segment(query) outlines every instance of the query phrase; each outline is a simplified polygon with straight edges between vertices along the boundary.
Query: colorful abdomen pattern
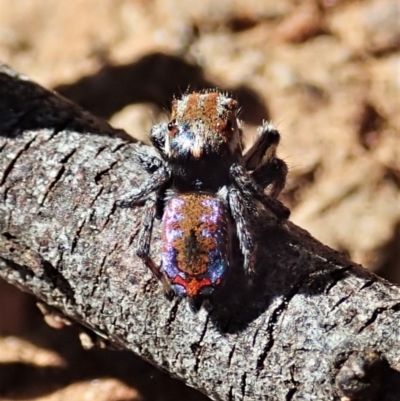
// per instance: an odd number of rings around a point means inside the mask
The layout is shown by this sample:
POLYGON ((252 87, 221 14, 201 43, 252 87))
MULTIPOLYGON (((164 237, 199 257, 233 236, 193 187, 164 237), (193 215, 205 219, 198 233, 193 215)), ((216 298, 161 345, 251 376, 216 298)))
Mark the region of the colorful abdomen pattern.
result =
POLYGON ((229 216, 221 200, 206 193, 185 193, 172 198, 167 204, 163 218, 163 241, 162 264, 164 272, 178 295, 194 299, 200 295, 209 295, 220 282, 223 277, 228 265, 229 238, 228 233, 229 216))

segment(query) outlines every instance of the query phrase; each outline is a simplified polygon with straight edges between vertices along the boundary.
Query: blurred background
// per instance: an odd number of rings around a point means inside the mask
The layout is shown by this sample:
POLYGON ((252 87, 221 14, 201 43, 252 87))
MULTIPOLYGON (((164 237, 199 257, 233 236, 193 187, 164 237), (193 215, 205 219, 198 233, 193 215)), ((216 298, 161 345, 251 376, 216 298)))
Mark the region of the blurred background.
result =
MULTIPOLYGON (((393 282, 400 283, 400 4, 397 0, 200 0, 58 0, 14 1, 0 0, 0 59, 44 86, 55 90, 143 142, 152 123, 166 118, 171 98, 187 90, 215 87, 231 92, 242 106, 241 114, 249 139, 263 120, 272 120, 282 134, 279 155, 288 163, 290 171, 286 189, 280 198, 292 209, 292 220, 320 240, 393 282)), ((84 352, 79 344, 76 327, 57 331, 47 327, 35 306, 35 300, 0 281, 0 400, 111 400, 116 401, 139 400, 204 400, 208 399, 128 353, 101 350, 84 352)))

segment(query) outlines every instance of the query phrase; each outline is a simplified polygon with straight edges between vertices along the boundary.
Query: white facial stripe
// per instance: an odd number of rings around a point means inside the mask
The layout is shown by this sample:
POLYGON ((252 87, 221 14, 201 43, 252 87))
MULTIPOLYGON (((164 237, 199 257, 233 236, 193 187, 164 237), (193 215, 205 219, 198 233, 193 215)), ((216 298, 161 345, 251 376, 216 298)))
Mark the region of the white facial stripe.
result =
POLYGON ((177 104, 176 117, 179 120, 183 119, 183 118, 185 114, 189 97, 189 96, 185 95, 187 96, 183 96, 182 99, 178 100, 177 104))
POLYGON ((169 155, 171 151, 170 146, 170 140, 169 135, 165 135, 165 154, 168 155, 169 155))
POLYGON ((193 146, 192 151, 193 156, 197 157, 197 158, 201 156, 202 146, 203 148, 203 142, 201 137, 199 136, 201 135, 196 135, 193 146))
POLYGON ((207 97, 209 95, 207 94, 203 94, 199 96, 198 101, 198 108, 203 108, 207 97))

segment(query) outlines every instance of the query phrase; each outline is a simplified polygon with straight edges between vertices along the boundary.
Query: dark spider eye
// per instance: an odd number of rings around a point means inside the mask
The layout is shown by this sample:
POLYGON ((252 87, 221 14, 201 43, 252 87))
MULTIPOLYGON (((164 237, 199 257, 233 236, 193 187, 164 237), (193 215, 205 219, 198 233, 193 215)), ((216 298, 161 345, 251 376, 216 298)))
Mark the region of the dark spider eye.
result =
POLYGON ((170 122, 169 123, 167 127, 170 132, 175 126, 175 122, 177 121, 173 120, 170 122))

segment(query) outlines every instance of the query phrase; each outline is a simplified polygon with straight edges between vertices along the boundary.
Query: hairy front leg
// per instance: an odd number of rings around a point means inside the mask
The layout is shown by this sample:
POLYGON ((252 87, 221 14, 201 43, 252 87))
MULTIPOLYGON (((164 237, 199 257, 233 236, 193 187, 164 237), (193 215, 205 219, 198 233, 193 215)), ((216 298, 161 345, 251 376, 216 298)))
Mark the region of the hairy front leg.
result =
POLYGON ((140 187, 136 188, 131 191, 122 199, 117 200, 116 205, 122 207, 131 207, 146 197, 151 193, 157 191, 170 179, 171 175, 170 169, 164 164, 163 164, 154 172, 148 180, 143 183, 140 187))
MULTIPOLYGON (((257 199, 271 211, 277 218, 281 222, 287 220, 290 215, 290 210, 277 199, 265 194, 263 190, 250 176, 242 165, 235 163, 230 167, 230 174, 231 178, 238 188, 239 188, 247 202, 247 203, 251 204, 253 197, 257 199)), ((253 209, 249 207, 251 213, 253 209)))
POLYGON ((274 158, 269 160, 251 173, 251 176, 254 180, 264 191, 267 190, 267 194, 273 198, 277 198, 285 186, 286 182, 286 178, 288 170, 287 164, 282 160, 278 158, 274 158))
POLYGON ((244 155, 245 166, 247 170, 254 170, 256 169, 270 159, 276 157, 276 149, 279 144, 280 140, 280 136, 279 131, 275 129, 271 123, 264 123, 257 131, 258 136, 252 146, 248 149, 244 155))
POLYGON ((240 191, 234 187, 229 189, 228 194, 228 199, 230 210, 236 226, 236 232, 244 259, 244 268, 246 272, 250 272, 254 271, 255 259, 255 248, 256 248, 249 225, 247 218, 248 214, 248 209, 245 201, 240 191))
POLYGON ((276 150, 280 140, 280 134, 271 123, 264 123, 258 130, 258 137, 254 143, 244 155, 245 167, 247 171, 252 171, 251 175, 257 184, 267 191, 269 196, 276 198, 285 186, 288 169, 286 163, 282 160, 276 157, 276 150))
POLYGON ((149 255, 152 234, 153 224, 156 215, 157 203, 157 199, 155 193, 144 203, 141 225, 138 236, 136 253, 144 262, 147 267, 151 270, 154 275, 163 285, 165 293, 169 299, 173 297, 173 291, 161 269, 153 260, 149 255))

